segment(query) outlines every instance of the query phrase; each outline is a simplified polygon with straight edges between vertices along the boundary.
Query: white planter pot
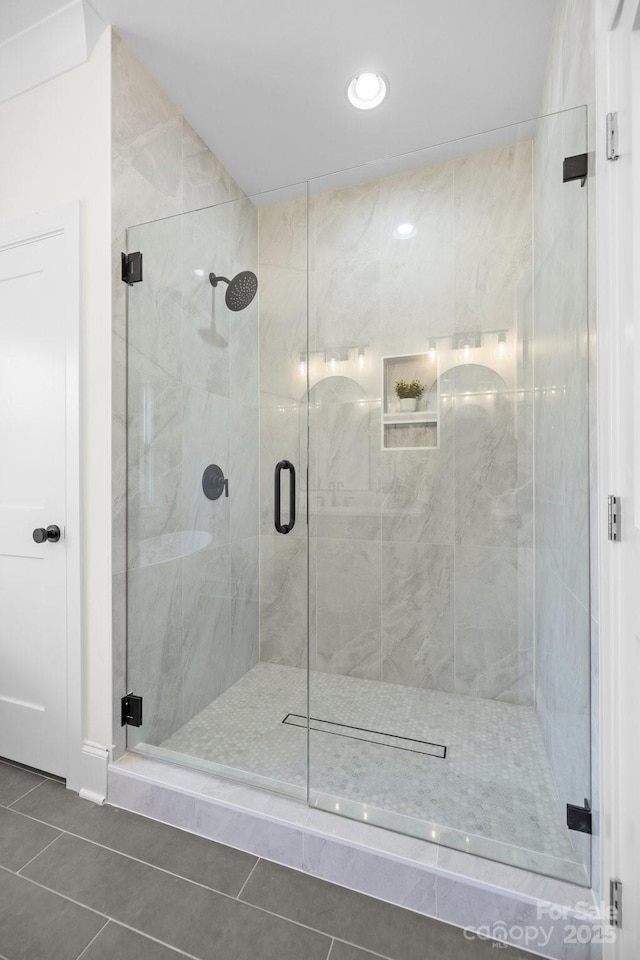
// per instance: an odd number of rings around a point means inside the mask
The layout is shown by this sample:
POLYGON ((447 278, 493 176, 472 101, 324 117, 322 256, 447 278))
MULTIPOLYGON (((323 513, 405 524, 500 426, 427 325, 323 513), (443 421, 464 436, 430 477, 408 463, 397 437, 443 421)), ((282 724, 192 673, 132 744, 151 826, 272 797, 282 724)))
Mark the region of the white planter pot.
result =
POLYGON ((399 399, 399 408, 401 412, 415 412, 417 407, 417 398, 405 398, 399 399))

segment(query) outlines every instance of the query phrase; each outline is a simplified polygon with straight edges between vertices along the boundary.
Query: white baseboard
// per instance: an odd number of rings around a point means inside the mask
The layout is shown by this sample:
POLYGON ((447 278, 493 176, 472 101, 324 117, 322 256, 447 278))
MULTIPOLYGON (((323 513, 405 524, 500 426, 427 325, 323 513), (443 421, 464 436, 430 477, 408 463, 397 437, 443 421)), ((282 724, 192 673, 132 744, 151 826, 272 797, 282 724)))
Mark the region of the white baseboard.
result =
POLYGON ((106 797, 107 787, 107 775, 109 760, 109 752, 105 747, 85 740, 82 745, 76 776, 72 779, 68 779, 67 784, 68 788, 78 793, 80 797, 99 804, 103 803, 106 797))

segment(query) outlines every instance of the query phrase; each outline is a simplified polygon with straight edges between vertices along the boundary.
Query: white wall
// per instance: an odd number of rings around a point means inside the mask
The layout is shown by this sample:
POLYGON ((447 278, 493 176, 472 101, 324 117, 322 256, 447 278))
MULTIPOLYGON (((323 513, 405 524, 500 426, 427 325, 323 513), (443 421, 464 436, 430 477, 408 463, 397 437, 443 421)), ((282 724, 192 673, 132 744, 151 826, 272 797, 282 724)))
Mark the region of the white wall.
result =
POLYGON ((69 200, 80 199, 82 209, 83 349, 83 478, 85 543, 84 586, 85 620, 85 738, 106 746, 110 745, 111 627, 110 594, 110 425, 111 287, 110 264, 110 30, 104 30, 87 62, 0 105, 0 218, 12 219, 48 209, 69 200))

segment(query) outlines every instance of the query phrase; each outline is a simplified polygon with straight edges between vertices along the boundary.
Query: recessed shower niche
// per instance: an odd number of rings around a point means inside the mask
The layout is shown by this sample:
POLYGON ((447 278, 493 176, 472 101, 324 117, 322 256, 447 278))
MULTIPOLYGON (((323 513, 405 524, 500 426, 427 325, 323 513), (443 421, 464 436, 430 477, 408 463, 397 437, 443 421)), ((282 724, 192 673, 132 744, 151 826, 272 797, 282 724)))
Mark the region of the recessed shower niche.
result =
POLYGON ((391 356, 382 358, 383 368, 382 445, 382 449, 414 449, 437 448, 439 444, 439 390, 437 356, 435 349, 425 353, 402 356, 391 356))

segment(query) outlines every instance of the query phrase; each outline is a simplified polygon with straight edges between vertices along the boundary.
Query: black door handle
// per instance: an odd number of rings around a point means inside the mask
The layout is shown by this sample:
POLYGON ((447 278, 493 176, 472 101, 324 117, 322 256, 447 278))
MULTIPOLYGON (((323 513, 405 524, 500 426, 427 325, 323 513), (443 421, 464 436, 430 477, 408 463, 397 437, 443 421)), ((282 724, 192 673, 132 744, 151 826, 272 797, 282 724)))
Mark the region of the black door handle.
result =
POLYGON ((296 494, 296 477, 294 464, 286 460, 279 461, 275 467, 274 482, 274 517, 275 527, 278 533, 287 534, 294 528, 296 516, 295 517, 296 494), (289 512, 289 523, 283 524, 281 520, 281 476, 282 470, 290 470, 289 512))
POLYGON ((60 528, 56 525, 51 525, 45 529, 46 528, 36 528, 33 532, 33 540, 39 544, 49 541, 54 543, 59 541, 61 537, 61 533, 60 528))

